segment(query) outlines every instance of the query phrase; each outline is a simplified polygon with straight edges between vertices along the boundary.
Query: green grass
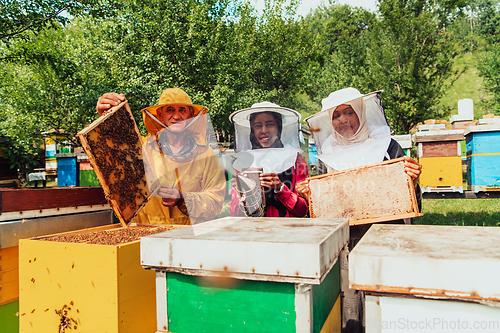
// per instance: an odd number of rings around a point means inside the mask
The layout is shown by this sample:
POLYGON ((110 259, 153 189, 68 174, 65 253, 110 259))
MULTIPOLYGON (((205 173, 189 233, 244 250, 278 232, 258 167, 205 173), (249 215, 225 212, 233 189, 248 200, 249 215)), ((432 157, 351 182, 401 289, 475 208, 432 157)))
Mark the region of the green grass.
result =
POLYGON ((413 224, 432 225, 445 225, 468 226, 500 226, 500 199, 424 199, 422 203, 422 212, 424 216, 413 219, 413 224))
MULTIPOLYGON (((483 54, 479 52, 469 53, 459 55, 455 60, 453 70, 457 70, 461 74, 457 77, 455 76, 448 79, 446 84, 451 83, 455 78, 456 80, 450 88, 446 90, 440 101, 439 106, 440 110, 451 109, 450 116, 458 113, 458 100, 469 98, 473 99, 474 103, 474 115, 475 119, 481 119, 483 115, 490 113, 488 106, 488 102, 492 99, 493 95, 483 87, 483 78, 480 77, 477 67, 483 54)), ((443 119, 449 120, 449 115, 443 119)))

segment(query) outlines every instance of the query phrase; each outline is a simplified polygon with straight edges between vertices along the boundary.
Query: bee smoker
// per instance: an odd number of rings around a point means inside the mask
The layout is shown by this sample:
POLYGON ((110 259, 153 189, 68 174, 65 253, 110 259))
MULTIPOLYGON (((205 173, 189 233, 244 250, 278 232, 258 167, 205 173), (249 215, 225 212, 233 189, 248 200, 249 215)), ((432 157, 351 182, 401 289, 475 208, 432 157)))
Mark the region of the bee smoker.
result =
POLYGON ((258 169, 242 171, 242 173, 236 175, 236 186, 238 194, 243 204, 244 212, 247 217, 262 217, 265 213, 265 198, 264 191, 260 184, 260 175, 264 169, 260 168, 258 169))

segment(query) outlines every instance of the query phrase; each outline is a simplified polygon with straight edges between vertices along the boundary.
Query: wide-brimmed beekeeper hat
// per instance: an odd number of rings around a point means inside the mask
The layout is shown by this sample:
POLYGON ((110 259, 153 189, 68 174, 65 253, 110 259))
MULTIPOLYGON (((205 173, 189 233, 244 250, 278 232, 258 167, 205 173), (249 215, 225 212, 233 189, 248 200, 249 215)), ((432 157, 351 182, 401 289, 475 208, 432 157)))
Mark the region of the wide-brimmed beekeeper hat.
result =
POLYGON ((202 113, 208 112, 208 108, 200 105, 193 104, 186 92, 179 88, 167 88, 162 93, 159 100, 158 105, 147 107, 142 110, 144 124, 149 133, 154 135, 165 127, 159 116, 160 110, 165 107, 171 105, 180 105, 191 106, 194 111, 192 118, 202 113))
POLYGON ((331 93, 328 97, 322 100, 322 111, 331 110, 329 109, 335 108, 340 105, 348 103, 356 99, 360 98, 364 98, 374 94, 378 94, 382 92, 381 90, 376 91, 366 94, 361 94, 356 88, 348 87, 331 93))
MULTIPOLYGON (((334 170, 342 170, 378 162, 383 160, 390 142, 390 135, 391 131, 387 121, 381 99, 381 90, 368 93, 369 94, 362 94, 355 88, 349 87, 333 92, 326 98, 322 100, 322 110, 319 112, 305 119, 312 133, 317 151, 318 157, 321 161, 334 170), (337 106, 343 104, 358 104, 362 107, 363 117, 366 117, 366 124, 369 134, 366 140, 357 143, 347 144, 338 141, 332 122, 332 115, 337 106)), ((360 114, 358 117, 361 120, 360 114)))
POLYGON ((297 154, 303 152, 300 148, 300 121, 301 117, 300 113, 292 109, 286 108, 270 102, 262 102, 254 104, 249 108, 242 109, 234 112, 230 115, 229 120, 233 123, 235 140, 236 160, 233 166, 236 170, 242 171, 240 160, 246 160, 251 154, 250 163, 244 167, 252 167, 261 168, 266 172, 273 172, 280 173, 295 165, 297 154), (253 149, 251 138, 251 132, 252 132, 250 120, 252 114, 258 114, 264 112, 271 113, 281 118, 281 128, 279 138, 283 146, 282 148, 253 149))

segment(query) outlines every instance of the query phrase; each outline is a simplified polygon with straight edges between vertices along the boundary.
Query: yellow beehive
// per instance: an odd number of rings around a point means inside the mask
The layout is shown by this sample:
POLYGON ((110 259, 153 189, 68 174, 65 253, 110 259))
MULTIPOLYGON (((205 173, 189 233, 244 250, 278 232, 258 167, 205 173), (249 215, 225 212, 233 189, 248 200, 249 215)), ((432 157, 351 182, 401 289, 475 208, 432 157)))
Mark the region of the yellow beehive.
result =
MULTIPOLYGON (((48 241, 46 237, 20 240, 19 259, 20 311, 20 332, 69 332, 70 328, 64 329, 65 325, 78 332, 118 332, 122 333, 155 332, 156 326, 155 272, 144 270, 140 263, 140 240, 114 245, 104 245, 48 241)), ((126 229, 116 225, 112 225, 56 235, 81 235, 92 232, 119 229, 126 229)))
POLYGON ((462 168, 462 161, 461 156, 447 156, 445 157, 423 157, 419 158, 419 162, 422 166, 422 171, 419 180, 421 187, 450 187, 452 186, 459 187, 463 185, 462 168))
POLYGON ((18 276, 18 248, 17 246, 11 247, 0 249, 0 306, 17 300, 19 295, 18 292, 19 287, 18 276))

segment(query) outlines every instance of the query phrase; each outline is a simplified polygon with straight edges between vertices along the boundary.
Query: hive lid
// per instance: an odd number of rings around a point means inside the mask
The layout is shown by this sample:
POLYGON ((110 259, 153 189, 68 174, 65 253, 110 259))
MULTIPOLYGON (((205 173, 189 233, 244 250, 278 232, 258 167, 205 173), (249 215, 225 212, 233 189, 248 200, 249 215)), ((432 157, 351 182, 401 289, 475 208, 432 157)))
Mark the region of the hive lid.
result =
POLYGON ((391 136, 391 138, 398 142, 402 149, 408 149, 412 147, 412 141, 411 134, 408 134, 404 135, 395 135, 391 136))
POLYGON ((500 123, 494 123, 492 124, 483 125, 471 126, 467 127, 464 131, 464 135, 467 135, 471 133, 482 132, 500 131, 500 123))
POLYGON ((422 226, 418 225, 373 225, 349 255, 349 283, 351 288, 368 291, 469 299, 478 299, 500 301, 500 287, 498 283, 500 272, 500 228, 493 227, 422 226))
POLYGON ((229 217, 141 238, 141 262, 143 266, 165 271, 175 271, 187 274, 205 276, 213 275, 255 280, 294 282, 303 282, 318 284, 335 263, 340 252, 348 240, 348 219, 321 219, 287 218, 252 218, 229 217))
POLYGON ((414 140, 415 143, 424 142, 447 141, 457 141, 464 140, 464 129, 457 129, 455 130, 440 130, 420 132, 415 133, 414 140))

